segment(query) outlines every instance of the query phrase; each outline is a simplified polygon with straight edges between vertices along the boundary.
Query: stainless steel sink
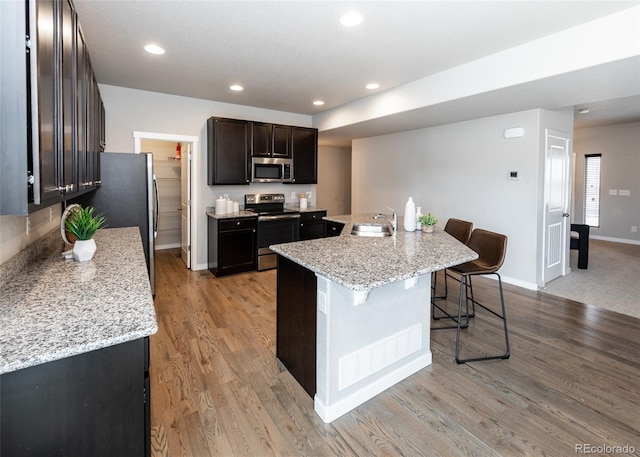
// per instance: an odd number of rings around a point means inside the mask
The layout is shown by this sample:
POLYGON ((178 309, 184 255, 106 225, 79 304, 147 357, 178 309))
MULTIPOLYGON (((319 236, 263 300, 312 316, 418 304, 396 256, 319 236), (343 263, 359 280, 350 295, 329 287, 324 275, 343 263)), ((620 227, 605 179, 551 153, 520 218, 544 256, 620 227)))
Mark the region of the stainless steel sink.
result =
POLYGON ((393 231, 391 226, 387 224, 373 223, 357 223, 352 226, 351 234, 357 236, 378 237, 382 237, 391 236, 393 231))

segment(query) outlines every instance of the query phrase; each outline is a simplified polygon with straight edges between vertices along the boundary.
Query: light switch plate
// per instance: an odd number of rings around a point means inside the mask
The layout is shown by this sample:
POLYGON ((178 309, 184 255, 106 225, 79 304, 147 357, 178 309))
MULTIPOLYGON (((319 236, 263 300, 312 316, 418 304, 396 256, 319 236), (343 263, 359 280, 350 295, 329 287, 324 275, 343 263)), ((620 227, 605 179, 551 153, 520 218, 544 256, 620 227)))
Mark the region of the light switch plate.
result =
POLYGON ((618 190, 616 189, 609 189, 609 195, 618 195, 618 190))
POLYGON ((630 196, 630 190, 620 189, 618 191, 618 195, 623 196, 630 196))

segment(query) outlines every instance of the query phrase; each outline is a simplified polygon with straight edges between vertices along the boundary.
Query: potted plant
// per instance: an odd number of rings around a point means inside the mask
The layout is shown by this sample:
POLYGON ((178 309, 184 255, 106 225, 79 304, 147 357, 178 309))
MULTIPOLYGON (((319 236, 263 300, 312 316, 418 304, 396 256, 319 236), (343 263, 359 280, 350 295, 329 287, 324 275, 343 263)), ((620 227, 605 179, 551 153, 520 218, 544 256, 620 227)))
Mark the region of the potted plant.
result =
POLYGON ((418 218, 421 224, 421 228, 423 232, 429 232, 427 233, 433 232, 434 226, 438 221, 436 217, 430 213, 426 214, 428 215, 420 215, 419 218, 418 218))
POLYGON ((96 250, 96 245, 93 237, 96 231, 105 226, 105 220, 104 216, 94 214, 95 209, 90 206, 84 208, 80 206, 71 211, 65 222, 66 229, 78 239, 74 242, 73 253, 73 258, 78 261, 84 261, 91 260, 96 250))

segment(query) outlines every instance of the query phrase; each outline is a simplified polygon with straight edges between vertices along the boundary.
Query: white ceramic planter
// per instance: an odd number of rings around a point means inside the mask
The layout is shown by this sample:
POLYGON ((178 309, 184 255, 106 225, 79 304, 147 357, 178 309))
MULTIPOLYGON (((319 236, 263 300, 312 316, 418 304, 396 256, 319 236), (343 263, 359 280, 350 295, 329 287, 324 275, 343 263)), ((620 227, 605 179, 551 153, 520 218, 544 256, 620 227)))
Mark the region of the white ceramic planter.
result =
POLYGON ((74 260, 82 262, 83 261, 87 261, 92 259, 96 251, 96 244, 94 238, 89 240, 77 240, 74 244, 73 251, 73 256, 74 260))

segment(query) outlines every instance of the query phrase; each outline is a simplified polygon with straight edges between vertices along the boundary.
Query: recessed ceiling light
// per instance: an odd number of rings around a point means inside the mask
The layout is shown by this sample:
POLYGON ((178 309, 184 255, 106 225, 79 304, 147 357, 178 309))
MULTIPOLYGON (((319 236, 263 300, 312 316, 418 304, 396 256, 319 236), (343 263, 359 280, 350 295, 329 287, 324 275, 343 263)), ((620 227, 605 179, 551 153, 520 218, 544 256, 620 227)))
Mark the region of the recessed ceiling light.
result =
POLYGON ((321 106, 324 105, 324 101, 320 100, 316 100, 312 103, 317 106, 321 106))
POLYGON ((242 91, 243 89, 244 88, 240 85, 236 84, 230 86, 230 89, 234 91, 242 91))
POLYGON ((589 108, 583 108, 579 110, 579 113, 582 114, 587 114, 591 111, 590 110, 589 108))
POLYGON ((157 45, 153 44, 150 44, 143 47, 148 52, 152 54, 161 55, 165 53, 165 50, 161 47, 157 45))
POLYGON ((345 14, 341 17, 340 22, 343 26, 348 27, 353 27, 359 25, 363 20, 363 16, 358 13, 354 12, 350 12, 345 14))
POLYGON ((381 86, 377 83, 370 83, 366 85, 366 88, 370 90, 376 89, 380 87, 381 86))

